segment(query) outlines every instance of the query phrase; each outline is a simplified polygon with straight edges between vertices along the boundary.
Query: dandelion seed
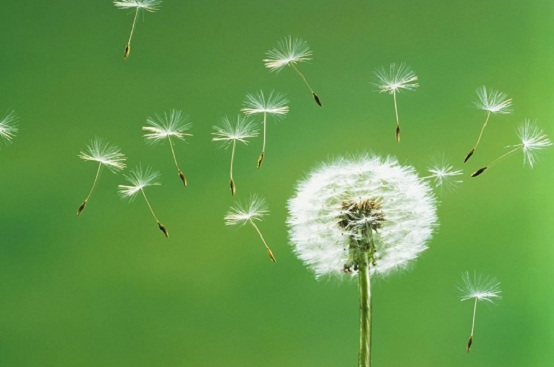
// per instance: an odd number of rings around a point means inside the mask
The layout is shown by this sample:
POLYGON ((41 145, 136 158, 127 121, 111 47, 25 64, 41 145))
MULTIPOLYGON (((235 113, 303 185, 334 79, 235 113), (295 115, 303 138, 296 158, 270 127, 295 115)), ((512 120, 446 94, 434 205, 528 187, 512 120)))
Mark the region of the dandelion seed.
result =
POLYGON ((127 42, 124 53, 124 60, 128 59, 131 49, 131 42, 139 12, 141 9, 150 12, 154 12, 158 10, 162 0, 121 0, 119 1, 114 1, 115 6, 120 9, 135 9, 135 14, 128 42, 127 42))
POLYGON ((4 141, 6 143, 10 143, 15 136, 18 131, 17 125, 18 117, 12 109, 5 117, 0 120, 0 136, 4 141))
POLYGON ((228 213, 224 217, 226 225, 239 225, 243 226, 248 223, 252 225, 258 234, 264 245, 271 261, 276 262, 276 259, 255 222, 258 221, 262 221, 262 218, 269 213, 265 200, 253 194, 247 204, 238 203, 230 209, 228 213))
POLYGON ((213 126, 214 131, 212 141, 221 142, 224 148, 232 146, 230 166, 230 186, 231 194, 235 196, 236 190, 236 186, 233 177, 233 167, 235 151, 237 142, 241 142, 246 145, 248 143, 247 139, 255 137, 258 135, 258 131, 254 127, 252 121, 245 117, 238 115, 235 124, 233 125, 230 118, 226 116, 221 119, 219 125, 213 126))
POLYGON ((371 306, 370 275, 384 275, 396 269, 405 268, 409 262, 416 259, 427 247, 426 243, 430 238, 437 221, 435 198, 428 183, 419 178, 412 167, 399 165, 394 158, 382 159, 376 156, 362 156, 350 159, 342 158, 321 166, 312 171, 307 178, 298 184, 295 195, 288 203, 289 216, 288 220, 290 240, 297 256, 315 272, 316 276, 347 273, 353 276, 357 274, 360 299, 360 345, 358 366, 365 367, 370 365, 371 306))
POLYGON ((140 165, 131 170, 130 175, 124 175, 125 179, 132 185, 118 185, 118 190, 121 197, 133 200, 139 192, 142 194, 149 209, 159 228, 164 233, 165 237, 169 237, 168 229, 159 221, 145 193, 144 188, 149 187, 147 186, 161 185, 157 180, 159 179, 160 175, 158 171, 154 171, 149 166, 144 169, 140 165))
POLYGON ((271 71, 280 71, 286 66, 290 66, 302 79, 310 91, 316 103, 321 107, 322 105, 320 100, 310 85, 305 77, 300 71, 296 65, 298 63, 311 60, 312 53, 306 41, 302 39, 289 36, 279 41, 277 46, 266 53, 267 58, 263 60, 266 67, 271 71))
POLYGON ((536 126, 536 123, 528 119, 526 119, 523 123, 518 126, 517 133, 518 138, 521 142, 519 144, 507 146, 512 149, 491 162, 487 166, 483 167, 471 174, 471 177, 475 177, 479 175, 496 163, 502 160, 508 156, 520 150, 523 152, 523 162, 533 168, 538 159, 538 153, 543 149, 552 146, 552 142, 544 132, 536 126))
POLYGON ((382 67, 376 70, 375 74, 378 80, 374 85, 379 88, 380 93, 385 93, 392 94, 393 98, 396 118, 396 128, 395 137, 398 143, 400 140, 400 128, 396 94, 402 90, 409 91, 414 91, 419 85, 417 82, 418 78, 412 69, 406 65, 402 63, 398 65, 392 62, 388 69, 382 67))
POLYGON ((93 161, 98 163, 97 171, 91 188, 87 196, 78 209, 77 213, 78 217, 85 208, 96 185, 99 177, 102 166, 104 166, 113 172, 116 172, 124 169, 126 157, 121 152, 117 146, 104 142, 99 138, 95 138, 89 144, 85 152, 80 152, 79 157, 80 158, 86 161, 93 161))
POLYGON ((451 189, 455 186, 462 183, 462 180, 457 177, 462 175, 464 171, 455 169, 452 165, 448 163, 446 157, 442 157, 442 158, 431 165, 428 169, 429 174, 421 179, 427 179, 431 181, 436 188, 445 189, 451 189))
POLYGON ((470 336, 468 340, 466 350, 469 352, 473 342, 475 325, 476 311, 478 301, 484 301, 492 303, 496 299, 500 298, 500 284, 496 278, 475 273, 472 278, 468 272, 462 274, 463 283, 459 288, 462 293, 461 301, 464 301, 472 299, 474 300, 474 304, 472 324, 470 336))
POLYGON ((289 109, 287 105, 288 101, 284 96, 278 93, 272 92, 266 97, 262 91, 260 91, 256 94, 248 94, 244 103, 244 108, 240 110, 247 115, 263 114, 263 143, 262 150, 258 158, 257 165, 258 170, 261 166, 264 158, 266 145, 267 115, 268 114, 277 118, 281 118, 288 113, 289 109))
POLYGON ((477 108, 487 112, 487 116, 481 130, 476 143, 464 159, 464 163, 468 161, 471 156, 473 155, 479 144, 486 126, 489 120, 491 114, 508 114, 512 112, 511 107, 512 99, 507 98, 507 95, 501 92, 490 89, 488 90, 484 85, 476 90, 478 101, 474 102, 474 103, 477 108))
POLYGON ((174 149, 174 142, 170 139, 173 137, 184 141, 186 136, 192 136, 192 134, 186 133, 192 127, 191 123, 187 122, 187 118, 183 116, 182 111, 176 110, 172 110, 168 113, 164 113, 163 115, 155 115, 155 117, 148 117, 147 122, 150 126, 144 126, 142 129, 147 132, 144 136, 146 140, 153 143, 157 143, 167 139, 170 147, 174 162, 178 172, 178 174, 185 187, 187 186, 187 180, 178 163, 174 149))

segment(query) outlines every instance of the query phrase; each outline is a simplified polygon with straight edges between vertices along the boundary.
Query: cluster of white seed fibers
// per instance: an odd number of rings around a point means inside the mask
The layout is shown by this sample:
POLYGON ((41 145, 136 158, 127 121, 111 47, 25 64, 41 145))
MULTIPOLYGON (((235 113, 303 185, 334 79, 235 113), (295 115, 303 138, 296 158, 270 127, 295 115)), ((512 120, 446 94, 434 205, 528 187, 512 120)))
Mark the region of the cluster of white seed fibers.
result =
POLYGON ((394 158, 388 157, 384 159, 377 156, 364 155, 352 158, 340 158, 329 163, 325 163, 311 172, 306 179, 298 184, 296 195, 288 201, 289 215, 288 221, 290 238, 297 256, 314 271, 317 277, 329 274, 342 274, 349 257, 349 245, 352 238, 358 233, 355 227, 348 233, 339 223, 344 203, 358 203, 369 200, 379 204, 384 221, 375 236, 375 264, 370 266, 372 273, 383 275, 395 269, 404 267, 427 248, 426 242, 430 239, 437 222, 435 198, 428 183, 419 178, 412 167, 400 165, 394 158))

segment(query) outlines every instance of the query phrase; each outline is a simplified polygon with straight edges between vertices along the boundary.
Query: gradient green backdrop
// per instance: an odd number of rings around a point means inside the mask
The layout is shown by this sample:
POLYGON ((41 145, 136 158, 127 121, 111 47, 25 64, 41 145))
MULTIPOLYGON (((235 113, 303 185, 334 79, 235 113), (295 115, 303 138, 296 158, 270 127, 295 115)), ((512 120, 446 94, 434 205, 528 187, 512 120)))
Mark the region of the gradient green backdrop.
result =
POLYGON ((523 167, 521 155, 513 156, 476 179, 468 174, 506 150, 504 146, 517 143, 514 128, 525 118, 535 118, 548 135, 554 136, 553 116, 554 4, 551 0, 369 1, 304 0, 300 1, 167 1, 157 13, 147 13, 138 21, 130 59, 124 63, 122 57, 133 15, 115 8, 110 0, 4 1, 0 9, 0 113, 15 109, 20 117, 20 134, 0 151, 0 366, 355 366, 359 331, 355 281, 331 279, 317 280, 292 253, 287 238, 286 205, 297 181, 324 158, 365 151, 394 155, 404 164, 411 164, 423 175, 432 158, 444 153, 457 168, 465 168, 463 185, 440 196, 440 227, 426 251, 409 270, 374 281, 373 366, 551 366, 554 359, 553 234, 553 150, 546 151, 535 170, 523 167), (267 153, 262 170, 254 168, 262 140, 237 148, 235 172, 239 200, 254 192, 268 199, 271 214, 260 226, 279 261, 271 264, 252 228, 226 228, 222 217, 234 201, 228 191, 228 154, 209 140, 212 127, 224 114, 237 115, 245 95, 260 89, 284 92, 290 100, 290 112, 284 121, 269 124, 267 153), (149 199, 171 234, 169 240, 157 229, 143 201, 125 202, 115 192, 123 177, 104 171, 86 210, 78 219, 75 213, 92 182, 96 166, 76 156, 95 135, 121 146, 131 168, 141 161, 161 171, 163 186, 148 189, 149 199), (147 116, 174 108, 185 110, 194 125, 189 143, 177 143, 176 150, 190 185, 184 190, 176 174, 167 146, 152 147, 144 143, 141 129, 147 116), (313 49, 314 61, 299 65, 324 103, 318 108, 299 78, 289 69, 270 74, 263 66, 264 53, 286 35, 303 37, 313 49), (473 351, 464 352, 471 322, 472 304, 460 302, 457 284, 464 270, 494 274, 502 283, 503 298, 494 306, 479 306, 473 351), (377 93, 371 85, 373 69, 393 62, 406 62, 419 74, 421 88, 399 96, 402 143, 394 142, 394 113, 391 96, 377 93), (513 98, 514 114, 492 117, 479 150, 467 165, 460 163, 477 136, 485 115, 471 106, 475 89, 482 84, 506 92, 513 98))

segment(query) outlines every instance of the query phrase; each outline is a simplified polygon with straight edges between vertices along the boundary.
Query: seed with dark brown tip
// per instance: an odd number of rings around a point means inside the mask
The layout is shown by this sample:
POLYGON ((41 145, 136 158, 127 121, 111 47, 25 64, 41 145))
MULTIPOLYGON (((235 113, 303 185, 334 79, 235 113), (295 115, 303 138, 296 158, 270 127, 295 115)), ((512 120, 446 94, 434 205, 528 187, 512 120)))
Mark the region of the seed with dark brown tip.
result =
POLYGON ((236 187, 233 179, 231 178, 230 182, 230 186, 231 194, 234 196, 236 192, 236 187))
POLYGON ((473 148, 467 155, 464 160, 464 163, 466 163, 473 154, 475 150, 475 148, 473 148))
POLYGON ((400 142, 400 126, 397 126, 396 129, 396 135, 395 133, 396 141, 399 142, 400 142))
POLYGON ((87 200, 85 200, 80 206, 78 209, 77 214, 79 216, 86 206, 87 202, 87 200))
POLYGON ((268 247, 267 250, 267 251, 272 262, 276 262, 276 259, 272 252, 268 247))
POLYGON ((159 222, 157 222, 159 229, 163 232, 167 239, 169 236, 169 234, 165 226, 159 222))
POLYGON ((467 352, 469 352, 472 344, 473 339, 473 335, 471 335, 468 340, 467 345, 467 352))
POLYGON ((128 43, 125 48, 124 55, 124 60, 128 60, 127 59, 129 56, 131 49, 131 45, 128 43))
POLYGON ((321 107, 322 107, 321 101, 320 100, 318 96, 313 92, 312 93, 312 94, 316 103, 321 107))
POLYGON ((186 188, 187 186, 187 181, 185 176, 179 168, 178 172, 179 176, 183 183, 186 188))
POLYGON ((488 167, 484 167, 479 169, 470 175, 472 176, 470 177, 474 177, 478 176, 484 172, 488 167))

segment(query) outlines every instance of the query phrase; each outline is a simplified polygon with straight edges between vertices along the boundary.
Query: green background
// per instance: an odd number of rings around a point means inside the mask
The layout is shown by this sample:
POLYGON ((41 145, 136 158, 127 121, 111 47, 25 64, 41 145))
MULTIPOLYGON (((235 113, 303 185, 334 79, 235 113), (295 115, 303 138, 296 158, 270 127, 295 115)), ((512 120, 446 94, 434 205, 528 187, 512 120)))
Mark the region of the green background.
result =
POLYGON ((472 180, 469 173, 503 153, 506 145, 518 143, 513 130, 524 118, 535 118, 548 135, 554 136, 553 116, 554 4, 551 0, 375 1, 304 0, 300 1, 165 1, 157 13, 145 13, 137 24, 130 59, 121 60, 133 17, 108 1, 5 1, 0 11, 0 115, 14 108, 20 117, 18 136, 0 151, 0 366, 354 366, 357 360, 358 322, 356 283, 352 280, 324 279, 318 281, 293 254, 287 238, 286 201, 293 195, 295 183, 323 160, 343 154, 366 152, 395 156, 424 175, 432 158, 445 154, 456 168, 464 168, 464 182, 456 190, 439 194, 439 228, 426 251, 409 269, 374 281, 373 365, 378 366, 551 366, 554 358, 553 236, 553 150, 547 150, 534 170, 522 166, 521 152, 472 180), (286 92, 291 110, 284 120, 269 124, 267 153, 262 170, 255 169, 261 138, 237 149, 235 172, 239 200, 255 192, 267 199, 271 214, 259 225, 279 262, 271 264, 253 228, 228 228, 222 218, 234 201, 228 191, 228 153, 210 142, 212 127, 225 114, 236 116, 246 94, 260 90, 286 92), (95 135, 117 144, 128 157, 129 168, 143 162, 162 172, 162 186, 146 189, 152 204, 171 234, 169 240, 158 230, 141 198, 129 203, 119 198, 115 187, 125 179, 106 170, 81 218, 74 215, 92 182, 96 164, 81 161, 77 155, 95 135), (192 137, 175 148, 190 185, 185 190, 175 172, 168 147, 145 145, 141 129, 148 115, 181 108, 193 121, 192 137), (315 58, 299 66, 324 103, 318 108, 299 78, 289 67, 278 74, 268 72, 261 63, 265 53, 287 34, 307 39, 315 58), (465 270, 495 275, 501 282, 503 298, 495 305, 479 305, 473 350, 467 355, 465 345, 471 324, 472 303, 459 301, 457 286, 465 270), (418 74, 421 88, 398 96, 403 142, 395 143, 393 97, 375 92, 373 69, 394 62, 407 62, 418 74), (513 98, 514 114, 492 117, 479 150, 464 167, 461 161, 475 140, 486 114, 472 106, 477 86, 497 88, 513 98))

